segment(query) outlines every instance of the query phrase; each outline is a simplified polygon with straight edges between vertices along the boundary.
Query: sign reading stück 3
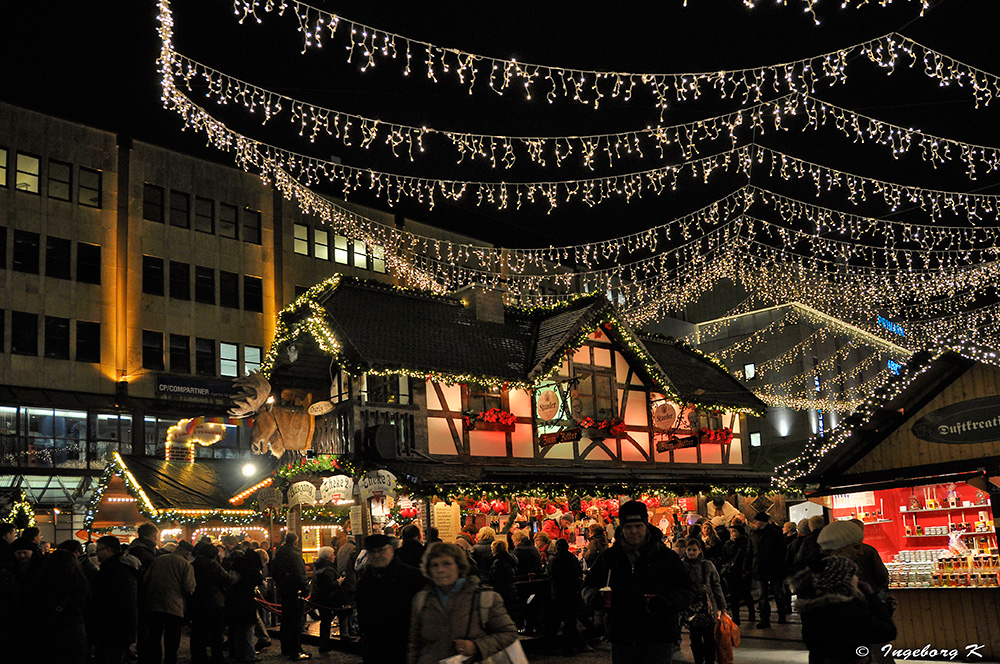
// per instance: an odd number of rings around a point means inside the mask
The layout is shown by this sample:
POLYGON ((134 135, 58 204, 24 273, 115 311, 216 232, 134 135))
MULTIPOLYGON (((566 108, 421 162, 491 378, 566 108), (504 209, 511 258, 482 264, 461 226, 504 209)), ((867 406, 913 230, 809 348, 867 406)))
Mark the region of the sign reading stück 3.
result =
POLYGON ((1000 395, 965 401, 941 408, 926 415, 913 424, 911 430, 914 436, 930 442, 958 444, 1000 441, 1000 395))

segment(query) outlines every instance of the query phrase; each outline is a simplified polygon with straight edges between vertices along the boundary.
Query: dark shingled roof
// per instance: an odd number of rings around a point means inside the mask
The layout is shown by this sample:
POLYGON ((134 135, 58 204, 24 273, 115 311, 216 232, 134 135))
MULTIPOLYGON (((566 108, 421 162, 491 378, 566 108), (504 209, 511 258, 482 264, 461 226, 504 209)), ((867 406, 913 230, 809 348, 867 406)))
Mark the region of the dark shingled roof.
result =
POLYGON ((673 383, 681 398, 687 401, 707 403, 762 412, 766 411, 766 405, 737 380, 706 357, 677 343, 649 338, 641 338, 642 343, 663 371, 673 383))
MULTIPOLYGON (((234 506, 228 500, 249 481, 242 473, 243 461, 230 459, 200 459, 193 462, 168 461, 149 457, 122 455, 123 462, 156 509, 201 509, 216 510, 247 509, 234 506)), ((255 478, 257 482, 262 481, 270 469, 257 472, 261 475, 255 478)))
MULTIPOLYGON (((342 277, 337 285, 318 301, 325 309, 327 323, 343 347, 344 361, 363 370, 391 371, 400 369, 457 376, 479 376, 514 383, 531 383, 545 372, 576 341, 583 330, 593 327, 596 321, 616 317, 612 304, 602 296, 585 296, 565 306, 550 310, 525 311, 507 308, 503 324, 478 320, 473 306, 465 306, 456 298, 396 288, 381 283, 342 277)), ((763 411, 767 406, 723 370, 699 354, 667 341, 641 339, 655 365, 649 378, 657 382, 659 373, 671 384, 660 387, 700 403, 763 411)), ((279 351, 270 376, 284 387, 318 388, 329 384, 330 359, 312 338, 302 335, 293 341, 298 350, 296 362, 291 364, 287 353, 279 351)), ((625 345, 622 350, 631 357, 642 351, 625 345)), ((308 310, 292 315, 286 322, 308 314, 308 310)), ((628 327, 619 321, 622 334, 632 334, 628 327)))

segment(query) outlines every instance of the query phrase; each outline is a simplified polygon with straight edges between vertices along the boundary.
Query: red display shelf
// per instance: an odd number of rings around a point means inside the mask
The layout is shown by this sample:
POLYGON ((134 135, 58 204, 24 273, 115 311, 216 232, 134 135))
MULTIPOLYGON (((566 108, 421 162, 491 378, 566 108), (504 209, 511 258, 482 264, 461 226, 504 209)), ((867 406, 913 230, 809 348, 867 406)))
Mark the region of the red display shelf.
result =
MULTIPOLYGON (((995 534, 995 531, 972 531, 963 533, 959 536, 965 537, 969 537, 977 535, 990 535, 995 534)), ((947 537, 952 533, 941 533, 943 534, 905 535, 903 536, 906 538, 940 537, 947 537)))
POLYGON ((947 512, 978 509, 989 508, 989 505, 972 505, 970 506, 958 507, 950 508, 952 507, 931 509, 907 510, 900 510, 902 514, 935 512, 947 512))

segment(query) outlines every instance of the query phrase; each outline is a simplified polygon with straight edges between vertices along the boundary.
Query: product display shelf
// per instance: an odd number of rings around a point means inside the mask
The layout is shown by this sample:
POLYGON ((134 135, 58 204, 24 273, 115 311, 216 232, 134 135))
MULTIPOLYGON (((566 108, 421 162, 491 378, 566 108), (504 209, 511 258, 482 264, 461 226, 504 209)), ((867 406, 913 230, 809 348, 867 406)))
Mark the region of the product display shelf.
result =
POLYGON ((981 505, 975 505, 937 508, 931 509, 919 509, 915 510, 909 509, 900 511, 901 514, 923 513, 932 512, 948 512, 965 510, 969 510, 989 508, 989 504, 985 504, 981 505))
MULTIPOLYGON (((963 537, 970 537, 978 535, 988 535, 995 534, 995 531, 969 531, 959 534, 963 537)), ((938 534, 905 535, 904 538, 913 538, 936 537, 946 537, 951 535, 951 533, 942 533, 938 534)))

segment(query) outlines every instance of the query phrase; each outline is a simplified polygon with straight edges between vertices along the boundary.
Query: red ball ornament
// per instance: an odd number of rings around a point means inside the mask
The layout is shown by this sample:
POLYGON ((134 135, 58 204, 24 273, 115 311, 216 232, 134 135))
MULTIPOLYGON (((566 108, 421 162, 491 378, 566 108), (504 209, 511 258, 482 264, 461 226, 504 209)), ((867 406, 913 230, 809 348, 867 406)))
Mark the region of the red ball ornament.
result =
POLYGON ((608 510, 611 516, 617 517, 619 510, 619 504, 618 500, 612 499, 607 501, 608 510))
POLYGON ((555 503, 550 503, 546 504, 545 510, 546 514, 551 515, 555 513, 558 509, 555 503))
POLYGON ((480 501, 477 505, 477 509, 484 514, 488 514, 490 511, 490 505, 486 500, 480 501))

